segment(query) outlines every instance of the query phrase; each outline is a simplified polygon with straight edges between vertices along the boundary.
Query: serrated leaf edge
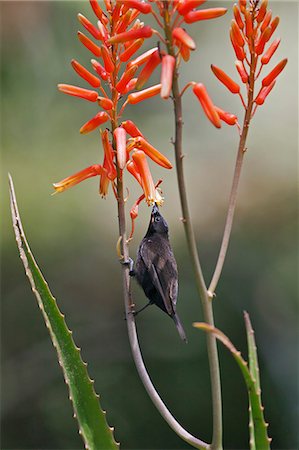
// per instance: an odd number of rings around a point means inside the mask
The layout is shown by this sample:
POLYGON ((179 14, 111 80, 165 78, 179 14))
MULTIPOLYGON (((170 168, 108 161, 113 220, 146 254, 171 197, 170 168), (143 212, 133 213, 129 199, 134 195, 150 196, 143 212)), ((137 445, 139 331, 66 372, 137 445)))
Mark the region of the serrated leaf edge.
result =
MULTIPOLYGON (((35 282, 30 269, 28 259, 24 250, 23 245, 25 245, 26 250, 31 259, 44 282, 47 289, 55 305, 71 339, 82 363, 86 369, 86 374, 95 396, 100 400, 100 396, 96 392, 94 386, 94 381, 89 376, 87 369, 88 364, 82 359, 81 353, 81 349, 76 345, 72 336, 73 332, 68 327, 64 319, 65 315, 59 310, 55 297, 52 295, 47 282, 44 278, 32 253, 27 240, 23 229, 17 204, 13 181, 11 175, 8 173, 9 181, 10 203, 11 207, 13 226, 21 260, 25 269, 25 273, 29 280, 33 292, 37 300, 40 309, 44 318, 45 323, 50 335, 52 343, 58 355, 58 362, 62 369, 65 382, 68 387, 69 393, 69 398, 72 404, 74 412, 73 416, 77 421, 79 428, 79 434, 81 435, 85 445, 85 450, 93 450, 88 447, 86 443, 86 437, 77 418, 77 409, 71 395, 70 381, 63 365, 61 352, 56 338, 54 334, 49 320, 45 311, 41 297, 36 287, 35 282)), ((110 427, 106 420, 105 420, 107 428, 110 429, 112 441, 117 448, 120 448, 120 443, 116 442, 113 433, 115 427, 110 427)), ((99 407, 105 418, 107 412, 99 407)))

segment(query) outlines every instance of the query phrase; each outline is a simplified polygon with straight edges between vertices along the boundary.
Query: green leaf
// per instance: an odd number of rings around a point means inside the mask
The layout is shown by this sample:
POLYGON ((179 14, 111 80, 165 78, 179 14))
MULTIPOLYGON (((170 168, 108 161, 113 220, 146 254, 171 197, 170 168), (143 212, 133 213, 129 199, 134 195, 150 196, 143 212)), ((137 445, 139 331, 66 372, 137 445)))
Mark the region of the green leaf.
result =
POLYGON ((21 259, 24 265, 26 274, 29 279, 32 289, 36 297, 54 346, 57 352, 59 363, 62 368, 66 384, 68 385, 69 391, 69 396, 74 408, 74 416, 77 420, 79 425, 79 432, 83 439, 86 448, 90 450, 116 450, 120 447, 115 441, 113 435, 113 428, 109 427, 106 421, 106 413, 100 409, 99 396, 95 393, 94 386, 94 381, 90 379, 87 370, 87 364, 82 361, 80 353, 80 349, 76 346, 72 337, 72 332, 68 329, 63 316, 58 307, 55 299, 52 295, 46 282, 31 252, 24 233, 17 205, 12 179, 9 175, 11 210, 15 235, 20 254, 21 259))
MULTIPOLYGON (((259 392, 260 390, 260 382, 258 361, 257 354, 257 349, 254 336, 254 330, 253 330, 249 316, 247 312, 244 312, 244 317, 246 329, 248 349, 249 369, 255 385, 256 391, 259 392)), ((249 411, 250 420, 249 418, 250 442, 250 450, 256 450, 255 441, 255 432, 253 419, 252 414, 252 408, 250 404, 249 411)))
POLYGON ((197 328, 214 334, 216 338, 222 342, 230 351, 241 371, 248 390, 250 408, 251 408, 253 430, 250 435, 254 440, 254 448, 257 450, 270 450, 270 440, 267 434, 267 425, 264 419, 263 408, 261 401, 260 389, 256 387, 256 383, 249 369, 246 361, 242 358, 241 354, 234 346, 226 335, 218 329, 205 323, 199 323, 201 322, 192 324, 197 328))

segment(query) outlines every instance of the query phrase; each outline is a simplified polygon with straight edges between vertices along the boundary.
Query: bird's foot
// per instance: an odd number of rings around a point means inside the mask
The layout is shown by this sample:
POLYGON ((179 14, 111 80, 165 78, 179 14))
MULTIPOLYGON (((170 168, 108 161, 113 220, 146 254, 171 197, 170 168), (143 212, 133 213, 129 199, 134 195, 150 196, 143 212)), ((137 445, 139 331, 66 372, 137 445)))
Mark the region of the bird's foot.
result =
POLYGON ((129 275, 131 276, 135 276, 134 266, 134 262, 132 258, 130 256, 127 260, 123 258, 124 259, 120 259, 120 263, 123 265, 127 265, 129 268, 129 275))

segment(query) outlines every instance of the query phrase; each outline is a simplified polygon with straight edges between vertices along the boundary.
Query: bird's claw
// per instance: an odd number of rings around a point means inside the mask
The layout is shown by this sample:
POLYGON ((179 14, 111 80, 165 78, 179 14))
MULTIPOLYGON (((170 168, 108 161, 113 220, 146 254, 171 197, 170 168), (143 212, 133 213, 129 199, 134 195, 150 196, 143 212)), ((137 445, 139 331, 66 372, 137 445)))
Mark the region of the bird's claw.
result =
POLYGON ((134 276, 135 274, 134 267, 133 269, 134 265, 134 262, 132 258, 130 256, 127 260, 123 258, 123 259, 120 260, 120 263, 124 265, 127 265, 129 268, 129 274, 130 276, 134 276))

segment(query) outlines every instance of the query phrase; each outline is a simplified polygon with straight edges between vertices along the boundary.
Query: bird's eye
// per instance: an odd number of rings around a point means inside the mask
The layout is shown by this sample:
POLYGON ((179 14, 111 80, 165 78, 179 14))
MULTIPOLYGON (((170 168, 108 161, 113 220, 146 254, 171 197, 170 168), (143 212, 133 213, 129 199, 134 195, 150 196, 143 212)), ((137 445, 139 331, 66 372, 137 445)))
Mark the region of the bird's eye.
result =
POLYGON ((160 221, 160 217, 158 216, 155 217, 155 222, 159 222, 160 221))

